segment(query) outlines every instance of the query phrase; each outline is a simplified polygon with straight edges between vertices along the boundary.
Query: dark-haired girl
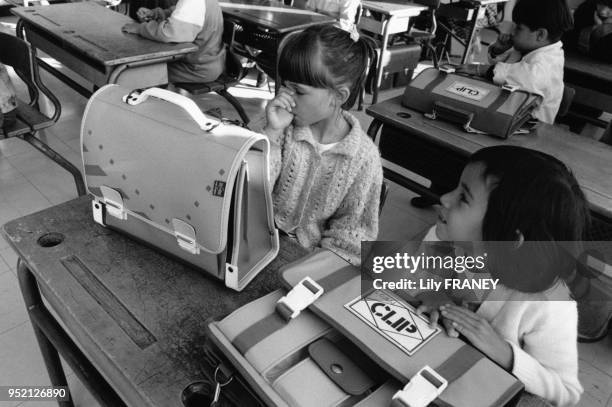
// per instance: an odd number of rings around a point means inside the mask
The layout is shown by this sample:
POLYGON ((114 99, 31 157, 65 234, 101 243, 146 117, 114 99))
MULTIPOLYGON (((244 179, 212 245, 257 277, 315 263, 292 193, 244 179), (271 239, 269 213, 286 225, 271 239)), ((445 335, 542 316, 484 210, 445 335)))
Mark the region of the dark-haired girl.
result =
POLYGON ((472 155, 462 174, 457 188, 441 197, 441 208, 437 223, 425 239, 473 243, 474 251, 489 253, 488 271, 493 278, 499 278, 500 285, 488 295, 475 311, 438 300, 420 305, 418 312, 429 312, 432 322, 441 317, 450 334, 461 334, 490 358, 509 371, 525 384, 526 391, 541 397, 558 406, 571 406, 578 402, 583 389, 578 380, 577 327, 577 307, 565 282, 571 280, 575 264, 566 255, 571 246, 582 239, 589 218, 586 200, 575 178, 564 164, 549 155, 525 148, 510 146, 484 148, 472 155), (499 252, 500 243, 505 244, 506 252, 499 252))
POLYGON ((354 264, 360 264, 360 241, 375 240, 378 233, 378 216, 379 198, 382 181, 382 168, 378 149, 361 128, 357 119, 347 111, 355 102, 365 78, 369 63, 373 57, 371 48, 363 38, 354 41, 348 33, 336 27, 324 25, 310 28, 291 38, 280 53, 278 72, 283 85, 278 94, 266 107, 267 122, 263 132, 268 135, 272 145, 271 178, 274 182, 273 194, 276 224, 283 231, 295 237, 302 246, 309 248, 322 247, 332 251, 354 264))

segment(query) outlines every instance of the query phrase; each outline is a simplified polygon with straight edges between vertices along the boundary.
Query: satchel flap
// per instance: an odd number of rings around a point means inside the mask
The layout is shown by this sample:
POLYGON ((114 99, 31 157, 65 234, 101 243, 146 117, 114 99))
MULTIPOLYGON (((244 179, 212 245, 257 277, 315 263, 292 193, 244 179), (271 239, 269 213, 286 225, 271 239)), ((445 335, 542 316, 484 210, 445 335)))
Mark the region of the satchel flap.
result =
POLYGON ((325 374, 337 385, 348 394, 358 396, 363 394, 369 389, 373 387, 376 383, 346 355, 335 346, 330 340, 323 338, 311 344, 308 348, 309 355, 325 374))
POLYGON ((362 281, 359 268, 340 262, 328 251, 318 251, 283 269, 282 278, 285 284, 294 285, 306 275, 311 277, 325 289, 325 293, 308 308, 341 333, 377 364, 400 382, 405 383, 425 365, 431 366, 450 382, 441 398, 457 407, 498 406, 490 400, 515 394, 520 390, 520 384, 515 377, 496 365, 482 354, 459 339, 441 333, 441 327, 431 328, 427 320, 417 314, 414 308, 396 294, 382 290, 363 292, 362 284, 369 284, 366 279, 362 281), (486 367, 489 382, 497 384, 490 387, 484 395, 465 391, 479 382, 479 373, 482 366, 486 367), (498 389, 507 389, 502 396, 498 389), (465 403, 458 399, 469 399, 465 403))
POLYGON ((267 159, 269 148, 267 138, 241 127, 222 123, 209 131, 203 131, 182 108, 153 96, 134 106, 126 103, 121 99, 131 91, 118 85, 108 85, 96 92, 88 102, 81 127, 81 141, 84 172, 88 191, 98 198, 102 197, 100 187, 104 185, 120 192, 127 215, 136 217, 174 235, 173 219, 178 219, 194 228, 197 246, 208 253, 220 253, 226 247, 230 208, 236 175, 246 153, 251 149, 263 150, 262 159, 267 159))

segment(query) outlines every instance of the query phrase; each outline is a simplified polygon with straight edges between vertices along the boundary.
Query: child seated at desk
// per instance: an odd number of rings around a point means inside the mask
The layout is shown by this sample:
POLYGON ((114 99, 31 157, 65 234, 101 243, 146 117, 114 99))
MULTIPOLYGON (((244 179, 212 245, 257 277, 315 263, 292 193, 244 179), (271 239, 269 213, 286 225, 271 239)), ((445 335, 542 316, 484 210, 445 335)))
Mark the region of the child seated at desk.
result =
POLYGON ((455 336, 459 333, 494 361, 509 371, 524 383, 526 391, 541 397, 558 406, 571 406, 578 402, 583 389, 578 380, 577 327, 577 307, 566 284, 573 276, 575 263, 564 258, 565 249, 557 242, 568 243, 582 241, 589 214, 585 197, 573 175, 563 163, 549 155, 525 148, 512 146, 483 148, 471 156, 456 189, 442 196, 438 221, 425 237, 425 241, 444 241, 469 242, 473 250, 466 249, 470 255, 488 254, 487 271, 492 278, 500 278, 497 289, 489 291, 482 302, 473 304, 477 309, 456 306, 443 292, 430 292, 420 298, 424 301, 417 311, 430 313, 430 321, 437 321, 440 315, 450 335, 455 336), (504 260, 495 261, 500 242, 511 242, 509 248, 504 251, 504 260))
POLYGON ((5 66, 0 62, 0 130, 8 128, 14 124, 16 120, 16 110, 17 108, 16 91, 5 66))
POLYGON ((378 233, 378 215, 382 176, 382 166, 378 148, 362 129, 357 119, 347 111, 355 103, 366 76, 369 62, 374 60, 373 51, 364 39, 353 40, 349 33, 331 25, 321 25, 310 28, 291 38, 280 53, 278 71, 283 85, 278 94, 266 107, 266 124, 263 131, 271 141, 270 173, 273 184, 273 200, 277 227, 297 240, 305 248, 323 247, 332 251, 354 264, 359 264, 361 255, 360 244, 362 240, 375 240, 378 233))
POLYGON ((532 112, 535 118, 545 123, 553 123, 560 106, 564 90, 563 76, 564 58, 563 45, 560 40, 563 33, 572 28, 572 16, 565 0, 519 0, 512 11, 513 21, 515 25, 512 34, 500 34, 499 38, 489 49, 490 65, 468 64, 459 66, 456 71, 489 78, 499 84, 509 84, 542 96, 542 104, 532 112))
POLYGON ((140 8, 137 13, 141 23, 128 23, 122 28, 123 32, 138 34, 149 39, 162 42, 193 42, 198 46, 198 50, 187 55, 184 59, 170 63, 168 67, 169 82, 210 82, 218 78, 224 70, 225 60, 225 49, 222 42, 223 26, 223 18, 221 9, 217 0, 179 0, 175 7, 164 10, 158 8, 151 10, 144 8, 140 8))
POLYGON ((568 45, 568 49, 575 49, 592 57, 607 62, 612 62, 612 0, 587 0, 578 7, 574 14, 574 29, 568 33, 564 38, 564 42, 568 45))
POLYGON ((293 0, 293 5, 297 7, 310 9, 320 13, 332 16, 338 20, 339 27, 349 32, 356 32, 356 28, 355 23, 357 19, 357 13, 361 4, 361 0, 293 0))

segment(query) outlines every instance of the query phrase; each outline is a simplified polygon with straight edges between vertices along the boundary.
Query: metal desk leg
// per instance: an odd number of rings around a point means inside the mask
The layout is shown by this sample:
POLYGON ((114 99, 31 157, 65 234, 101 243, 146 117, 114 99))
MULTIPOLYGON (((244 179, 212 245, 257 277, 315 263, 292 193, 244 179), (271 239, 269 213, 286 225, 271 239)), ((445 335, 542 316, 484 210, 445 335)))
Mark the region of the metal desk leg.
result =
POLYGON ((379 120, 377 119, 373 119, 367 131, 367 135, 376 143, 377 143, 377 136, 381 127, 383 123, 379 120))
POLYGON ((381 85, 384 68, 383 66, 385 53, 388 45, 389 39, 389 22, 392 17, 388 17, 390 18, 385 18, 382 36, 382 41, 380 55, 378 63, 377 71, 376 80, 375 86, 373 90, 372 101, 372 105, 377 103, 378 97, 379 89, 381 85))
MULTIPOLYGON (((57 386, 68 386, 64 371, 59 358, 59 353, 91 393, 102 406, 117 407, 125 407, 125 404, 101 375, 70 338, 44 305, 35 277, 24 262, 19 258, 17 265, 18 278, 22 294, 52 385, 57 386)), ((60 407, 75 407, 72 401, 57 402, 60 407)))
POLYGON ((481 6, 477 6, 474 10, 474 14, 470 23, 470 31, 467 39, 465 45, 464 52, 461 63, 464 64, 468 63, 468 59, 471 51, 473 39, 475 35, 477 24, 478 17, 480 13, 481 6))
POLYGON ((23 139, 45 155, 46 156, 69 172, 73 176, 78 196, 86 195, 87 191, 81 173, 78 168, 52 149, 46 144, 41 141, 32 134, 29 133, 22 136, 23 139))
MULTIPOLYGON (((60 361, 59 355, 56 349, 38 325, 33 317, 32 312, 40 307, 44 307, 35 278, 25 264, 19 258, 17 266, 17 270, 20 287, 25 304, 28 311, 34 332, 45 363, 52 386, 67 386, 67 380, 60 361)), ((74 407, 72 401, 57 402, 60 407, 74 407)))

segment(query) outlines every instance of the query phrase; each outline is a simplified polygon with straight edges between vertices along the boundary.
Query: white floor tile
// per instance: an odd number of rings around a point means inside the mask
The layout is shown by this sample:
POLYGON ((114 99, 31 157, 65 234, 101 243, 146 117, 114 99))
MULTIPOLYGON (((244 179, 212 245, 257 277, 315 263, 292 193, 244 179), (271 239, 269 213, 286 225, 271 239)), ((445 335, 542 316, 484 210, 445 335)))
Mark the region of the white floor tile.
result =
POLYGON ((579 343, 578 348, 581 361, 584 361, 589 363, 598 369, 606 373, 612 377, 612 334, 609 334, 607 337, 600 341, 593 343, 579 343))
POLYGON ((585 362, 580 364, 579 378, 585 390, 583 395, 579 404, 580 407, 592 407, 607 406, 609 400, 612 396, 612 376, 609 376, 590 364, 585 362))
POLYGON ((10 156, 23 153, 27 151, 30 147, 26 142, 20 139, 16 138, 5 139, 0 141, 0 154, 6 157, 10 157, 10 156))
POLYGON ((5 272, 0 272, 0 335, 29 320, 21 294, 18 282, 16 276, 10 272, 8 266, 5 272))
POLYGON ((0 249, 0 257, 8 264, 10 268, 16 268, 18 257, 18 256, 14 250, 10 247, 7 247, 3 249, 0 249))
MULTIPOLYGON (((10 221, 15 219, 21 217, 22 215, 17 206, 13 203, 0 200, 0 226, 5 224, 10 221)), ((0 243, 0 248, 6 247, 6 245, 0 243)), ((0 187, 0 198, 2 195, 2 191, 0 187)))
POLYGON ((0 374, 0 384, 5 385, 51 385, 30 322, 28 321, 0 335, 0 374))

